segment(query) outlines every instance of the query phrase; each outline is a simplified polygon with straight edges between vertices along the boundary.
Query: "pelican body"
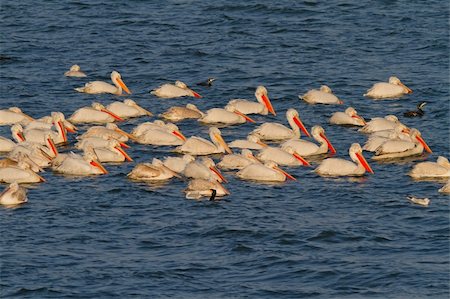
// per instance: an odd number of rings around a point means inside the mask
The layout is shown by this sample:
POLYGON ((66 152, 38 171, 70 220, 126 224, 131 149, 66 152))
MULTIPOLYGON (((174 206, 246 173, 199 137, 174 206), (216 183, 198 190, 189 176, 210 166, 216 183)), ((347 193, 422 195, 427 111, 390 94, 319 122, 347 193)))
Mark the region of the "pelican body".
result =
POLYGON ((189 88, 185 83, 180 81, 176 81, 175 84, 164 84, 153 90, 150 93, 158 97, 163 98, 174 98, 187 96, 192 97, 201 98, 201 95, 189 88))
POLYGON ((108 143, 106 147, 102 147, 94 148, 94 151, 97 156, 98 160, 103 163, 104 162, 124 162, 125 160, 129 161, 133 161, 133 159, 121 148, 120 143, 119 141, 115 140, 109 140, 108 143))
POLYGON ((95 153, 91 147, 84 152, 84 156, 70 152, 69 154, 59 155, 53 162, 52 167, 54 171, 65 174, 80 176, 107 174, 108 172, 103 166, 95 153))
POLYGON ((116 121, 123 121, 123 119, 117 115, 107 109, 101 104, 94 101, 90 107, 83 107, 77 110, 69 117, 69 121, 73 123, 110 123, 116 121))
POLYGON ((176 125, 172 123, 168 123, 161 126, 155 125, 149 125, 145 131, 140 132, 136 138, 136 142, 143 144, 162 145, 182 145, 186 141, 186 137, 181 133, 176 125))
POLYGON ((379 131, 390 130, 394 130, 396 126, 400 123, 398 119, 395 115, 388 115, 383 118, 377 117, 378 118, 373 118, 365 125, 357 131, 364 133, 371 133, 379 131))
POLYGON ((388 83, 386 82, 380 82, 373 85, 367 92, 364 96, 369 97, 376 99, 381 99, 398 98, 406 94, 410 94, 413 92, 410 88, 405 85, 395 76, 391 76, 388 83))
POLYGON ((309 90, 308 92, 301 96, 299 96, 299 98, 310 104, 343 104, 343 101, 342 101, 332 93, 331 89, 327 86, 326 85, 322 85, 319 90, 315 89, 309 90))
POLYGON ((245 100, 246 99, 234 99, 229 102, 225 108, 234 108, 244 114, 258 114, 267 115, 269 112, 275 116, 276 114, 274 109, 268 96, 267 89, 263 86, 258 86, 255 92, 255 95, 257 102, 245 100))
POLYGON ((76 138, 80 140, 81 140, 85 138, 94 137, 98 137, 106 139, 114 139, 118 140, 122 142, 126 142, 130 139, 135 140, 135 136, 132 135, 126 132, 119 128, 116 124, 112 123, 109 123, 105 125, 107 126, 94 126, 89 128, 85 133, 78 137, 76 138))
POLYGON ((261 140, 258 136, 249 134, 246 140, 235 140, 230 143, 229 142, 229 147, 232 148, 237 148, 255 150, 260 150, 268 146, 267 145, 267 144, 261 141, 261 140))
POLYGON ((80 66, 75 64, 71 66, 69 71, 65 72, 64 75, 68 77, 86 77, 86 75, 83 71, 82 73, 80 66))
POLYGON ((183 172, 186 166, 191 162, 195 160, 195 159, 192 155, 186 154, 181 157, 166 157, 163 162, 164 165, 171 170, 177 173, 179 173, 183 172))
POLYGON ((201 179, 211 180, 215 180, 219 182, 227 182, 227 181, 222 174, 216 167, 215 162, 210 158, 204 157, 199 161, 193 161, 187 164, 183 172, 184 176, 188 178, 201 179))
POLYGON ((450 164, 448 159, 442 156, 439 156, 436 162, 423 162, 416 164, 408 174, 410 176, 415 179, 428 178, 450 178, 450 164))
POLYGON ((29 122, 34 120, 33 118, 23 113, 21 109, 17 107, 11 107, 9 108, 0 110, 0 125, 11 125, 19 123, 21 123, 25 124, 29 122))
POLYGON ((17 182, 14 182, 9 185, 0 195, 0 204, 3 205, 9 206, 13 205, 17 205, 25 203, 28 201, 27 194, 27 192, 25 188, 19 186, 17 182))
POLYGON ((278 166, 274 161, 269 161, 263 164, 257 163, 251 164, 247 166, 235 174, 240 178, 246 180, 258 181, 269 182, 284 182, 288 178, 294 180, 296 179, 280 168, 278 166))
POLYGON ((16 145, 17 144, 13 141, 7 138, 0 136, 0 152, 10 152, 16 145))
POLYGON ((224 153, 226 152, 231 154, 232 152, 222 137, 219 129, 215 127, 211 127, 209 130, 209 135, 212 142, 200 137, 195 136, 191 137, 182 145, 176 148, 176 152, 187 153, 193 155, 207 155, 211 154, 224 153))
POLYGON ((314 126, 311 130, 312 135, 315 140, 319 142, 319 146, 312 142, 300 139, 291 139, 286 141, 281 144, 282 149, 292 148, 298 155, 303 156, 311 156, 315 155, 326 154, 329 150, 331 154, 335 154, 336 151, 331 143, 326 136, 324 129, 320 126, 314 126))
POLYGON ((265 123, 261 125, 251 132, 250 134, 258 137, 262 140, 283 140, 295 138, 300 138, 300 128, 307 136, 311 136, 301 121, 298 113, 295 109, 291 108, 286 111, 286 117, 290 126, 293 129, 290 129, 283 125, 278 123, 265 123))
POLYGON ((111 74, 111 80, 114 84, 114 85, 101 81, 94 81, 86 83, 84 87, 75 88, 76 91, 84 93, 93 94, 99 94, 106 93, 118 95, 121 95, 123 90, 124 91, 129 94, 132 94, 128 88, 122 80, 119 72, 113 71, 111 74))
POLYGON ((179 121, 186 119, 198 119, 205 115, 193 104, 188 103, 186 107, 176 106, 171 107, 166 111, 158 116, 160 116, 160 117, 174 122, 179 121))
POLYGON ((241 153, 239 154, 232 154, 224 155, 222 159, 217 165, 219 168, 227 170, 232 170, 236 169, 240 170, 251 164, 260 162, 259 161, 255 156, 254 158, 254 156, 250 150, 246 149, 242 149, 241 153))
POLYGON ((38 183, 43 182, 46 180, 31 170, 30 165, 22 161, 16 166, 9 166, 0 168, 0 182, 9 183, 17 182, 18 183, 38 183))
POLYGON ((242 124, 246 122, 254 122, 254 120, 250 118, 236 109, 237 108, 229 106, 225 109, 219 108, 213 108, 207 111, 206 114, 201 117, 198 121, 202 123, 214 124, 218 124, 218 123, 231 125, 236 124, 242 124))
POLYGON ((366 125, 365 119, 358 115, 356 110, 352 107, 348 107, 344 112, 336 112, 331 116, 329 120, 330 124, 342 125, 355 126, 362 126, 366 125))
POLYGON ((126 99, 122 102, 118 101, 116 101, 108 105, 106 108, 109 111, 123 119, 134 118, 132 117, 148 116, 152 116, 153 114, 149 111, 145 109, 140 106, 134 101, 130 99, 126 99))
POLYGON ((362 147, 357 143, 353 143, 349 149, 349 154, 352 161, 350 161, 338 158, 330 158, 323 160, 319 166, 315 170, 315 172, 322 176, 360 176, 364 175, 366 171, 372 173, 373 171, 362 154, 362 147))
POLYGON ((424 148, 427 152, 432 153, 431 149, 429 147, 422 137, 420 132, 416 129, 411 129, 410 134, 412 141, 413 142, 401 140, 389 140, 384 143, 377 148, 375 152, 375 156, 372 157, 373 160, 377 160, 394 159, 412 156, 423 154, 424 148))
POLYGON ((295 152, 295 150, 290 147, 287 147, 284 149, 276 147, 266 147, 259 152, 256 156, 256 158, 262 161, 274 161, 277 165, 288 166, 297 166, 304 165, 309 166, 310 164, 302 157, 295 152))
POLYGON ((203 179, 195 179, 190 181, 187 187, 184 191, 186 194, 186 198, 191 199, 199 199, 206 196, 209 197, 213 194, 213 189, 215 192, 215 197, 221 197, 231 194, 223 185, 216 181, 211 181, 203 179))
POLYGON ((34 142, 42 144, 46 143, 47 136, 50 136, 54 143, 57 144, 67 143, 68 140, 67 135, 67 130, 64 124, 64 115, 59 112, 52 112, 52 116, 54 125, 56 129, 56 132, 51 129, 40 128, 36 128, 28 129, 24 130, 24 136, 27 141, 34 142))
POLYGON ((164 166, 163 162, 158 159, 154 158, 152 163, 141 163, 136 165, 131 172, 127 175, 130 179, 142 181, 160 181, 167 180, 175 176, 180 177, 179 175, 165 166, 164 166))

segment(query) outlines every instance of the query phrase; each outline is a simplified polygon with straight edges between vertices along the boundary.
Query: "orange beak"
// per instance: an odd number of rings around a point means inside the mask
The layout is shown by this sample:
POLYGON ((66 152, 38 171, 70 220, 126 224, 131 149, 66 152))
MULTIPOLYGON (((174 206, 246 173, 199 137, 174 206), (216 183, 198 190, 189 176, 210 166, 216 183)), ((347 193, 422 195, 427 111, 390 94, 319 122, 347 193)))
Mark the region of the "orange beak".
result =
POLYGON ((248 122, 255 123, 255 121, 251 118, 244 114, 239 111, 235 110, 236 111, 232 111, 236 114, 242 117, 248 122))
POLYGON ((114 148, 116 149, 124 156, 127 161, 133 161, 133 160, 121 147, 118 146, 114 148))
POLYGON ((421 143, 424 148, 428 153, 432 153, 432 150, 430 148, 421 136, 416 136, 417 140, 421 143))
POLYGON ((67 142, 67 133, 64 123, 60 121, 57 122, 57 123, 62 133, 63 137, 63 141, 66 142, 67 142))
POLYGON ((408 87, 402 83, 400 81, 400 86, 402 86, 405 90, 407 94, 410 94, 414 92, 408 87))
POLYGON ((177 131, 172 131, 172 135, 173 134, 179 138, 180 139, 184 141, 188 140, 187 139, 181 132, 177 131))
POLYGON ((310 166, 310 163, 307 161, 302 157, 298 154, 297 153, 293 153, 293 156, 298 160, 305 166, 310 166))
POLYGON ((90 162, 91 165, 100 169, 101 170, 103 174, 107 174, 108 172, 103 166, 100 162, 96 161, 95 162, 94 160, 90 162))
POLYGON ((117 115, 110 111, 106 109, 101 109, 101 111, 106 113, 113 117, 115 120, 120 121, 124 121, 124 119, 123 119, 117 115))
POLYGON ((275 117, 276 115, 276 113, 272 105, 270 99, 266 96, 268 95, 263 94, 262 97, 262 101, 263 99, 264 104, 267 108, 269 112, 273 114, 275 117))
POLYGON ((19 139, 21 142, 25 142, 25 138, 22 132, 17 132, 17 135, 19 139))
POLYGON ((191 88, 190 90, 193 94, 195 98, 202 98, 202 96, 193 90, 191 88))
POLYGON ((121 142, 119 143, 121 147, 126 148, 130 148, 130 146, 125 143, 121 142))
POLYGON ((122 78, 118 78, 117 81, 119 85, 120 85, 123 90, 129 94, 131 94, 130 90, 128 88, 125 83, 120 79, 122 78))
POLYGON ((293 119, 296 125, 304 132, 306 136, 310 137, 310 133, 308 132, 306 128, 301 121, 296 115, 293 119))
POLYGON ((331 154, 335 154, 336 152, 335 148, 333 146, 326 136, 324 135, 326 134, 320 133, 320 135, 326 142, 328 146, 329 151, 330 149, 331 154))
POLYGON ((53 153, 55 157, 58 155, 58 152, 56 147, 52 139, 53 138, 48 138, 47 140, 50 145, 50 149, 53 153))
POLYGON ((226 179, 219 170, 215 167, 210 167, 210 170, 214 172, 221 180, 222 181, 226 183, 228 183, 228 181, 226 179))
POLYGON ((220 143, 227 153, 232 154, 232 151, 228 146, 224 140, 220 135, 216 134, 215 136, 219 143, 220 143))
POLYGON ((363 117, 362 117, 358 115, 352 115, 351 117, 353 118, 360 119, 363 123, 365 126, 367 124, 363 117))
POLYGON ((265 143, 259 140, 260 141, 255 142, 258 144, 264 147, 268 147, 269 146, 265 143))
POLYGON ((362 165, 368 172, 373 174, 374 173, 372 169, 364 157, 361 153, 356 153, 356 156, 362 165))
POLYGON ((288 178, 292 180, 296 180, 297 179, 282 169, 276 166, 275 165, 274 169, 280 172, 286 176, 288 178))
POLYGON ((134 141, 138 140, 137 139, 136 137, 126 132, 119 128, 115 129, 115 131, 125 136, 134 141))

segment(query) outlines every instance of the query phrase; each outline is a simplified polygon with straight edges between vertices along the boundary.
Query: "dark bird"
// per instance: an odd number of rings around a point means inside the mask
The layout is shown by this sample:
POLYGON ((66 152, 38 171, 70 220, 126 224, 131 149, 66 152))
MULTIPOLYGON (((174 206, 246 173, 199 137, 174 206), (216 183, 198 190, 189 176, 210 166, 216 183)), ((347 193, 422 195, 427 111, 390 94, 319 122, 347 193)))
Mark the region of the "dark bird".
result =
POLYGON ((214 189, 210 189, 212 193, 210 198, 208 199, 211 201, 217 201, 216 198, 217 191, 214 189))
POLYGON ((407 117, 420 117, 424 115, 424 113, 423 109, 426 104, 426 102, 420 102, 417 106, 417 110, 415 111, 409 111, 404 113, 404 116, 407 117))
POLYGON ((205 81, 204 81, 197 83, 197 85, 209 87, 211 87, 213 82, 217 79, 213 78, 209 78, 205 81))

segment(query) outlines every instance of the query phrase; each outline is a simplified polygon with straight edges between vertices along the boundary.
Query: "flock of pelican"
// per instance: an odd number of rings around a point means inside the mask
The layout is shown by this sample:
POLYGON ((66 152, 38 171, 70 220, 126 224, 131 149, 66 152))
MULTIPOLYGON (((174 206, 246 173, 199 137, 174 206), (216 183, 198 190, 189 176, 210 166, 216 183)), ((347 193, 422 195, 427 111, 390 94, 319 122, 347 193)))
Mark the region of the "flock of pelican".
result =
MULTIPOLYGON (((0 194, 0 204, 16 205, 27 201, 26 190, 18 184, 46 182, 38 173, 49 167, 56 172, 75 176, 102 175, 109 173, 103 163, 133 161, 127 151, 131 143, 147 144, 157 146, 173 146, 173 152, 180 154, 137 164, 128 175, 129 179, 148 182, 168 180, 174 177, 190 180, 185 190, 186 198, 219 197, 231 194, 225 187, 227 180, 220 170, 236 170, 236 178, 260 182, 280 182, 297 179, 281 167, 311 166, 308 160, 311 156, 322 161, 313 171, 321 176, 361 176, 374 173, 362 151, 374 152, 372 160, 387 160, 420 155, 425 151, 432 152, 419 131, 402 124, 395 115, 372 119, 368 122, 351 107, 333 114, 329 120, 330 124, 361 127, 359 131, 369 136, 364 146, 353 142, 348 151, 350 160, 333 157, 336 151, 322 126, 316 125, 311 128, 311 134, 303 123, 297 110, 291 108, 286 111, 285 118, 288 125, 278 122, 265 122, 254 128, 244 140, 225 141, 219 128, 213 125, 238 125, 248 122, 255 123, 250 114, 277 115, 264 86, 257 86, 254 100, 232 99, 224 107, 201 111, 196 105, 174 106, 159 115, 160 119, 139 124, 129 133, 119 128, 117 124, 130 118, 141 117, 150 117, 154 114, 130 99, 114 102, 106 106, 94 101, 90 106, 80 108, 67 118, 60 112, 54 112, 37 120, 16 107, 0 110, 0 125, 11 125, 11 139, 0 136, 0 151, 7 156, 0 161, 0 182, 11 184, 0 194), (209 139, 198 136, 186 137, 175 123, 189 119, 213 126, 209 127, 209 139), (78 152, 60 153, 59 147, 70 142, 69 134, 78 133, 77 124, 94 124, 77 137, 74 147, 78 152), (217 163, 208 155, 221 154, 221 160, 217 163)), ((408 174, 415 179, 450 179, 450 164, 447 158, 440 156, 436 162, 424 162, 416 164, 408 174)), ((101 81, 92 81, 74 90, 82 93, 95 94, 107 93, 117 95, 132 94, 118 71, 112 71, 111 77, 112 84, 101 81)), ((388 82, 375 83, 364 95, 375 99, 398 98, 413 91, 395 77, 391 77, 388 82)), ((164 84, 150 92, 157 97, 164 98, 192 97, 203 98, 200 94, 179 80, 172 84, 164 84)), ((318 90, 312 89, 298 98, 312 104, 343 104, 342 100, 333 94, 330 88, 324 85, 318 90)), ((77 64, 64 74, 69 77, 87 77, 77 64)), ((439 191, 450 193, 449 182, 439 191)), ((209 86, 214 79, 208 79, 209 86)))

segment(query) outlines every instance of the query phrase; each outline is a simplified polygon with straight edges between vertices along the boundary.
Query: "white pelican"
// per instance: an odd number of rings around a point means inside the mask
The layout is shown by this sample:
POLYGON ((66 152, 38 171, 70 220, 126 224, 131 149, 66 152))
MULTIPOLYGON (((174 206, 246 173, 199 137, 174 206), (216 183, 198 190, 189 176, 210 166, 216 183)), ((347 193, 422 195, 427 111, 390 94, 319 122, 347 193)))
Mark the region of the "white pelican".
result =
POLYGON ((249 117, 237 110, 232 106, 227 106, 225 109, 221 108, 213 108, 208 110, 204 116, 197 120, 202 123, 215 124, 230 124, 228 125, 237 124, 241 124, 246 122, 250 122, 254 123, 255 121, 249 117))
POLYGON ((250 134, 258 137, 262 140, 282 140, 294 138, 300 138, 300 129, 309 137, 310 135, 303 124, 299 117, 298 113, 295 109, 291 108, 287 110, 286 115, 288 122, 292 129, 290 129, 283 125, 278 123, 265 123, 253 130, 250 134))
POLYGON ((25 124, 29 122, 34 120, 35 119, 22 112, 20 108, 16 107, 11 107, 9 108, 0 110, 0 125, 12 125, 17 123, 21 123, 25 124))
POLYGON ((375 152, 379 146, 381 146, 385 142, 389 140, 401 140, 408 141, 412 142, 411 136, 409 134, 411 130, 402 124, 397 124, 394 130, 389 130, 377 131, 371 134, 366 142, 363 147, 363 150, 371 152, 375 152))
POLYGON ((424 140, 421 136, 421 134, 418 130, 414 128, 410 130, 410 136, 413 141, 395 140, 389 140, 385 142, 376 149, 375 154, 372 158, 374 160, 393 159, 418 155, 422 154, 424 149, 428 152, 432 154, 432 151, 424 140))
POLYGON ((140 163, 135 166, 131 172, 127 175, 130 179, 144 181, 160 181, 167 180, 175 176, 179 178, 181 177, 175 172, 169 169, 168 167, 164 166, 163 162, 158 159, 154 158, 153 159, 152 163, 140 163))
POLYGON ((177 173, 181 173, 185 168, 187 164, 195 160, 195 159, 192 155, 186 154, 181 157, 176 157, 170 156, 172 157, 166 157, 163 162, 163 164, 171 170, 177 173))
POLYGON ((27 192, 25 188, 19 186, 17 182, 14 182, 9 185, 0 195, 0 204, 3 205, 9 206, 22 204, 27 202, 28 200, 27 196, 27 192))
POLYGON ((83 138, 78 141, 75 145, 75 148, 82 150, 90 145, 94 148, 105 147, 107 147, 110 140, 117 140, 122 148, 131 148, 126 143, 118 141, 118 140, 111 137, 112 136, 108 136, 104 135, 106 136, 95 137, 97 136, 83 138))
POLYGON ((85 133, 78 137, 76 138, 80 140, 81 140, 85 138, 92 137, 99 137, 108 139, 113 138, 111 139, 116 139, 122 142, 126 142, 130 139, 132 140, 136 140, 135 136, 132 135, 126 132, 119 128, 116 124, 112 123, 109 123, 105 125, 107 126, 94 126, 89 128, 85 133))
POLYGON ((201 179, 212 180, 216 180, 220 182, 227 182, 227 181, 220 171, 216 167, 215 163, 212 159, 207 157, 203 157, 200 161, 193 161, 187 164, 183 172, 183 175, 188 178, 201 179))
POLYGON ((296 180, 295 178, 277 166, 279 165, 272 161, 268 161, 263 164, 259 163, 250 164, 235 174, 240 178, 246 180, 260 181, 271 182, 284 182, 288 178, 292 180, 296 180))
POLYGON ((107 109, 101 104, 97 102, 93 102, 91 107, 83 107, 77 110, 69 117, 69 121, 73 123, 110 123, 116 121, 123 121, 123 119, 117 115, 107 109))
POLYGON ((426 178, 450 178, 450 163, 448 159, 442 156, 439 156, 436 162, 423 162, 416 164, 408 174, 410 176, 415 179, 426 178))
POLYGON ((57 157, 59 153, 56 147, 50 134, 48 132, 43 139, 45 140, 45 146, 41 144, 36 142, 32 142, 28 141, 20 143, 8 154, 8 157, 14 160, 18 160, 21 154, 26 154, 33 162, 41 167, 45 167, 49 166, 50 162, 53 158, 57 157))
POLYGON ((388 83, 384 82, 380 82, 373 85, 367 92, 364 96, 369 97, 376 99, 391 98, 399 98, 405 94, 409 94, 413 92, 411 89, 406 86, 395 76, 391 76, 388 83))
POLYGON ((180 132, 179 127, 172 123, 168 123, 161 127, 157 126, 150 127, 139 135, 136 139, 137 142, 143 144, 159 145, 163 146, 174 145, 182 145, 186 141, 186 137, 180 132))
POLYGON ((309 90, 308 92, 301 96, 299 95, 298 97, 303 100, 310 104, 344 104, 342 103, 344 102, 334 95, 329 87, 325 85, 322 85, 319 90, 315 89, 309 90))
POLYGON ((14 166, 18 166, 19 162, 23 162, 29 165, 30 166, 29 168, 34 172, 42 172, 44 171, 41 167, 31 160, 28 154, 21 152, 15 157, 14 158, 8 157, 0 160, 0 168, 5 167, 14 166))
POLYGON ((164 121, 160 120, 155 120, 152 122, 146 122, 142 123, 137 126, 131 131, 131 135, 137 138, 145 133, 145 131, 149 130, 150 129, 164 129, 166 128, 166 124, 164 121))
POLYGON ((342 125, 358 126, 362 126, 366 125, 364 118, 358 115, 356 110, 352 107, 348 107, 344 112, 336 112, 330 117, 329 121, 331 124, 342 125))
POLYGON ((72 152, 68 154, 60 154, 57 158, 53 160, 52 167, 53 170, 60 173, 72 175, 83 176, 92 175, 107 174, 108 172, 103 166, 97 157, 95 153, 92 148, 90 150, 86 149, 83 156, 76 154, 72 152))
POLYGON ((11 183, 15 182, 20 183, 34 183, 45 182, 45 179, 31 170, 31 168, 29 164, 21 160, 16 166, 9 166, 0 168, 0 182, 11 183))
POLYGON ((122 102, 118 101, 116 101, 110 104, 106 107, 107 110, 120 117, 123 119, 134 118, 132 117, 148 116, 152 116, 153 114, 149 111, 145 109, 140 106, 134 101, 130 99, 126 99, 122 102))
POLYGON ((295 152, 293 148, 287 146, 283 149, 278 147, 267 147, 261 150, 256 156, 259 160, 264 161, 272 161, 279 165, 284 166, 297 166, 302 165, 309 166, 310 164, 305 159, 295 152))
POLYGON ((378 117, 374 118, 373 118, 363 127, 358 130, 359 132, 366 133, 372 133, 378 131, 389 130, 393 130, 400 122, 396 116, 394 115, 388 115, 383 118, 378 117))
POLYGON ((64 73, 64 76, 71 77, 86 77, 86 74, 82 71, 81 70, 80 66, 75 64, 70 67, 70 70, 64 73))
MULTIPOLYGON (((102 147, 94 148, 94 151, 97 156, 98 160, 103 163, 104 162, 124 162, 125 160, 129 161, 133 161, 133 159, 121 148, 120 143, 119 141, 115 140, 109 140, 108 143, 107 147, 102 147)), ((84 148, 84 149, 88 150, 90 146, 84 148)))
POLYGON ((150 93, 158 97, 163 98, 174 98, 186 96, 194 97, 198 98, 202 98, 202 96, 188 87, 185 83, 180 81, 176 81, 175 84, 164 84, 153 90, 150 93))
POLYGON ((211 198, 215 190, 215 197, 222 197, 230 194, 230 192, 222 185, 217 181, 210 181, 202 179, 195 179, 190 181, 187 187, 184 191, 187 199, 199 199, 206 196, 211 198))
POLYGON ((235 140, 230 143, 229 142, 229 147, 232 148, 237 148, 255 150, 260 150, 268 146, 267 144, 261 141, 260 137, 259 137, 255 135, 249 134, 246 140, 235 140))
POLYGON ((10 152, 16 145, 17 144, 13 141, 9 139, 2 136, 0 136, 0 152, 10 152))
POLYGON ((64 126, 68 132, 73 133, 77 133, 75 132, 79 129, 67 120, 65 118, 64 114, 61 112, 51 112, 53 113, 49 116, 45 116, 43 117, 30 122, 30 123, 26 124, 25 130, 34 129, 45 129, 49 130, 52 129, 53 125, 55 125, 54 121, 55 115, 59 115, 60 120, 63 122, 64 126))
POLYGON ((196 119, 200 118, 205 114, 201 111, 193 104, 187 103, 186 107, 176 106, 171 107, 166 111, 158 116, 162 118, 172 121, 180 121, 186 119, 196 119))
POLYGON ((226 152, 231 154, 232 152, 231 150, 223 139, 221 135, 221 131, 215 127, 211 127, 209 130, 209 135, 212 142, 200 137, 194 136, 187 139, 185 143, 181 146, 177 147, 175 151, 183 153, 188 153, 192 155, 206 155, 226 152))
POLYGON ((123 90, 127 93, 132 94, 128 88, 122 80, 119 72, 113 71, 111 74, 111 80, 114 84, 114 85, 101 81, 94 81, 86 83, 84 87, 75 88, 76 91, 84 93, 93 94, 99 94, 106 93, 118 95, 121 95, 123 90))
POLYGON ((336 158, 330 158, 323 160, 319 166, 315 170, 316 173, 323 176, 360 176, 364 175, 366 171, 371 173, 375 173, 373 171, 362 154, 362 150, 361 146, 357 143, 353 143, 349 149, 349 155, 353 162, 347 160, 336 158))
POLYGON ((438 192, 446 194, 450 194, 450 180, 448 180, 446 184, 438 190, 438 192))
POLYGON ((57 131, 54 131, 50 129, 30 129, 24 130, 24 136, 26 141, 34 142, 42 144, 46 144, 46 135, 50 135, 55 144, 67 143, 67 131, 64 124, 62 117, 64 117, 59 113, 53 113, 52 111, 52 116, 55 127, 57 131))
POLYGON ((270 111, 275 117, 276 113, 274 109, 268 96, 267 89, 263 86, 258 86, 255 92, 255 96, 258 102, 250 101, 243 99, 234 99, 228 102, 225 108, 234 108, 244 114, 258 114, 267 115, 270 111))
POLYGON ((227 170, 242 169, 247 166, 254 163, 258 163, 259 161, 253 154, 250 150, 246 149, 242 149, 241 153, 239 154, 232 154, 224 155, 222 159, 217 165, 219 168, 227 170))
POLYGON ((301 156, 310 156, 324 154, 329 150, 331 154, 335 154, 336 151, 331 143, 326 136, 324 129, 320 126, 313 126, 311 130, 312 135, 315 140, 321 145, 319 146, 312 142, 300 139, 291 139, 286 141, 281 144, 281 148, 284 149, 290 148, 294 149, 295 153, 301 156))

